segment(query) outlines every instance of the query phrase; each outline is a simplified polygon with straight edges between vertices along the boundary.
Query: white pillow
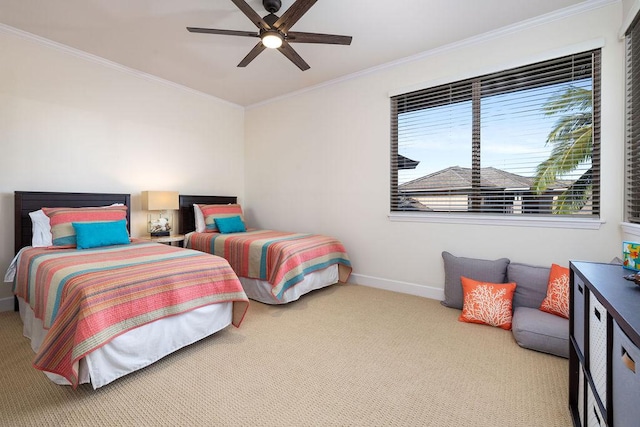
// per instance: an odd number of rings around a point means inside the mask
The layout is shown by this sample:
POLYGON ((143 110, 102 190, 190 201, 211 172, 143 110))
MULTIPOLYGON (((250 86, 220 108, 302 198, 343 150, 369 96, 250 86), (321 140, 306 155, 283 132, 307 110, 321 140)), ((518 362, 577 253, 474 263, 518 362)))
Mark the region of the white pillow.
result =
POLYGON ((44 247, 53 246, 52 237, 49 217, 41 210, 30 212, 29 215, 32 221, 32 247, 44 247))
POLYGON ((202 211, 197 204, 193 204, 194 209, 195 225, 195 231, 201 233, 205 232, 206 228, 206 226, 204 216, 202 211))

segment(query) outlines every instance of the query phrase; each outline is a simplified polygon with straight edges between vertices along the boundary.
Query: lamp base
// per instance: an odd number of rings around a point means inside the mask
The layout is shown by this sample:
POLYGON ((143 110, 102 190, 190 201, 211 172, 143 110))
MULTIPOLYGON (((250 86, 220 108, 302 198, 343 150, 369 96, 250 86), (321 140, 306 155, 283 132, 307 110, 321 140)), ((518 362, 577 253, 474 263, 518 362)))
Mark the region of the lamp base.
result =
POLYGON ((170 235, 170 231, 156 231, 150 233, 151 237, 167 237, 170 235))

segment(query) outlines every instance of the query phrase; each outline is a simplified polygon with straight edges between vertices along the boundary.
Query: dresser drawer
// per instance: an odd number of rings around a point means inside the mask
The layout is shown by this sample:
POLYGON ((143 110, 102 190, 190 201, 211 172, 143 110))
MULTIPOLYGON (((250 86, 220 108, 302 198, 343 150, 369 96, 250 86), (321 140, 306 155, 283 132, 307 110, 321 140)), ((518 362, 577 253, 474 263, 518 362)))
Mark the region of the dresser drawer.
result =
POLYGON ((584 320, 585 300, 586 288, 584 283, 580 277, 576 274, 574 276, 574 280, 572 289, 573 295, 573 304, 572 308, 573 312, 573 335, 578 347, 581 356, 584 356, 585 321, 584 320))
POLYGON ((613 326, 612 369, 612 395, 613 403, 612 407, 613 415, 613 423, 618 427, 637 426, 640 421, 640 406, 638 400, 640 393, 640 374, 636 368, 636 362, 640 362, 640 349, 634 345, 621 328, 614 321, 613 326))
POLYGON ((587 422, 585 426, 592 427, 603 427, 607 425, 605 420, 602 415, 593 393, 591 387, 587 387, 587 398, 586 417, 587 422))
POLYGON ((591 374, 596 391, 604 407, 607 407, 606 397, 607 375, 607 311, 594 294, 590 292, 589 301, 589 349, 588 368, 591 374))

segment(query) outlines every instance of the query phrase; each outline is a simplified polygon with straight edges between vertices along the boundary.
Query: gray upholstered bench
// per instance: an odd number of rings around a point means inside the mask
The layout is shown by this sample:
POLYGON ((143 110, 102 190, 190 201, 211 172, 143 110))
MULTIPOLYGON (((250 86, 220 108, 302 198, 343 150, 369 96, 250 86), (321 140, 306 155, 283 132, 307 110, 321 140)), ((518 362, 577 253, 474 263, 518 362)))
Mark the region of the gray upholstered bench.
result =
POLYGON ((565 358, 569 358, 569 320, 562 317, 539 310, 540 306, 546 295, 550 268, 517 263, 509 263, 507 270, 507 282, 516 282, 516 288, 513 303, 514 312, 512 322, 512 332, 517 343, 522 347, 556 355, 565 358))
POLYGON ((465 276, 476 280, 497 283, 516 282, 516 287, 513 299, 513 306, 512 333, 517 343, 522 347, 567 358, 569 354, 569 320, 562 317, 539 310, 540 305, 546 296, 550 271, 550 267, 542 267, 519 263, 512 263, 509 259, 487 260, 460 257, 456 257, 446 251, 442 253, 445 266, 445 299, 441 304, 453 308, 462 309, 463 302, 462 289, 460 282, 460 277, 465 276))

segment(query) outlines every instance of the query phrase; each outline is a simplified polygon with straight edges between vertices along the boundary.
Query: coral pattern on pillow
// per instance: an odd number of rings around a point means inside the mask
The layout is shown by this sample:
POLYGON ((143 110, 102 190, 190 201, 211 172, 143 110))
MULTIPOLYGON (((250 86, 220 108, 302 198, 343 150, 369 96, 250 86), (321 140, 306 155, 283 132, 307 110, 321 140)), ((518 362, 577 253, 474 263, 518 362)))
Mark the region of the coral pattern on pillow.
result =
POLYGON ((547 289, 547 294, 540 307, 540 310, 569 319, 569 269, 556 264, 552 264, 547 289))
POLYGON ((466 277, 460 277, 463 289, 463 308, 459 320, 465 322, 485 324, 501 328, 506 330, 510 330, 512 325, 512 304, 516 283, 508 283, 500 284, 477 281, 466 277))

